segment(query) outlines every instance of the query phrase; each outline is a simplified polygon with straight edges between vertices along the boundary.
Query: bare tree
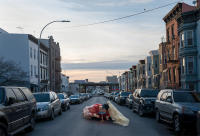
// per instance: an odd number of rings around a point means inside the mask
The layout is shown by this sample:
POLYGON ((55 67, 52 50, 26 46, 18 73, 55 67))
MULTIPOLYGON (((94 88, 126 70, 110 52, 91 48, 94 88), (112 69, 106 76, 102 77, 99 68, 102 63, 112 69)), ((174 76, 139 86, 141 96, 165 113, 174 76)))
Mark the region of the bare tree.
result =
POLYGON ((28 76, 26 72, 25 72, 20 68, 18 64, 13 61, 7 61, 3 59, 5 58, 0 57, 0 85, 12 85, 13 83, 17 83, 24 82, 25 80, 28 76))

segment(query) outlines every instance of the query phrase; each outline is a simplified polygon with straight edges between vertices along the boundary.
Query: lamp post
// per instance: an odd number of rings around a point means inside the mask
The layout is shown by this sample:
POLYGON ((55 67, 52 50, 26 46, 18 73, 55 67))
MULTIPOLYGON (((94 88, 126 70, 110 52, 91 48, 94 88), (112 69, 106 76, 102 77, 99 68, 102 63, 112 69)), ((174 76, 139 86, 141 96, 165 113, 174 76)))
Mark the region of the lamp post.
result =
MULTIPOLYGON (((40 42, 42 35, 43 32, 45 28, 51 24, 58 22, 64 23, 67 22, 71 22, 67 20, 55 20, 57 21, 52 21, 45 25, 42 29, 40 33, 40 35, 38 41, 38 47, 39 45, 38 52, 38 81, 39 91, 40 89, 40 76, 41 78, 40 71, 40 42)), ((49 82, 48 83, 49 85, 49 82)))

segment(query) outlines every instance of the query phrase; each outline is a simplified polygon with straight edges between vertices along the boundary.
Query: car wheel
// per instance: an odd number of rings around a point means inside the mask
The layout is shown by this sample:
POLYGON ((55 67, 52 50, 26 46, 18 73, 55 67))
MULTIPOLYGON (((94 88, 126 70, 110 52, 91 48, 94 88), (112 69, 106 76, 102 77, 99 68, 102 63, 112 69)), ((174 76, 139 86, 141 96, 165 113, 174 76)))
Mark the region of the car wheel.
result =
POLYGON ((35 127, 35 116, 34 112, 31 116, 30 121, 30 127, 27 128, 26 131, 29 132, 33 131, 35 127))
POLYGON ((141 115, 141 118, 144 114, 143 108, 140 104, 138 111, 140 117, 141 115))
POLYGON ((156 121, 159 122, 160 122, 160 113, 158 109, 156 111, 156 121))
POLYGON ((50 116, 50 120, 54 120, 55 117, 53 109, 50 116))
POLYGON ((180 118, 178 114, 177 113, 174 117, 174 130, 177 134, 178 133, 181 131, 181 125, 180 118))
POLYGON ((7 136, 8 134, 7 133, 6 126, 4 124, 0 123, 0 136, 7 136))

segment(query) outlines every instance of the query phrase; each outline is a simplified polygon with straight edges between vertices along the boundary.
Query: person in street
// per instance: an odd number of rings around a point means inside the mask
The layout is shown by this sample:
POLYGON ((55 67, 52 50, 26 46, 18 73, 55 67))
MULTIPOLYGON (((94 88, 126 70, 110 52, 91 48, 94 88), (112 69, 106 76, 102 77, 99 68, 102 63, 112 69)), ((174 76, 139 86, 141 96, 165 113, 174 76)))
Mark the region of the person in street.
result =
POLYGON ((108 104, 94 104, 91 106, 86 106, 83 110, 83 114, 84 118, 89 119, 95 119, 93 118, 97 119, 100 119, 101 121, 108 120, 110 119, 110 115, 108 111, 109 107, 108 104))

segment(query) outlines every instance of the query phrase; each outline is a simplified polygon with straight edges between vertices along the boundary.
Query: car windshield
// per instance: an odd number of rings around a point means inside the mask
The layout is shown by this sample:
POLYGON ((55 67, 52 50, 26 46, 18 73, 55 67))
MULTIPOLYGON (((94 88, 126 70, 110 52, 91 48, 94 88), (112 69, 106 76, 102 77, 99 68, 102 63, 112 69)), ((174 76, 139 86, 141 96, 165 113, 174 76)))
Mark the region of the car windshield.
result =
POLYGON ((174 101, 177 102, 190 102, 195 103, 196 102, 200 102, 200 97, 198 96, 199 95, 193 92, 175 92, 173 93, 174 101))
POLYGON ((128 95, 131 93, 129 92, 121 92, 121 96, 128 97, 128 95))
POLYGON ((58 94, 58 98, 61 99, 65 99, 63 94, 58 94))
POLYGON ((70 98, 78 98, 78 96, 76 95, 72 95, 74 96, 70 96, 70 98))
POLYGON ((37 102, 49 102, 50 101, 50 97, 48 93, 44 94, 33 94, 35 97, 37 102))
POLYGON ((2 88, 0 88, 0 104, 3 103, 4 99, 4 89, 2 88))
POLYGON ((140 96, 143 97, 157 97, 158 91, 156 90, 141 90, 140 96))

